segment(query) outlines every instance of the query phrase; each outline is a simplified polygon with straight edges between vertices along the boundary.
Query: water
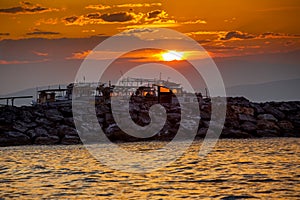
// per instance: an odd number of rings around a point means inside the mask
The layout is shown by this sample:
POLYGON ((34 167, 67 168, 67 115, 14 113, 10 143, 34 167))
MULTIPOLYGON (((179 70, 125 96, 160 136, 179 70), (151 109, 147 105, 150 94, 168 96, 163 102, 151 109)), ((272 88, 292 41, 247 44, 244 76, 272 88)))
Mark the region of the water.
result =
MULTIPOLYGON (((175 162, 154 172, 143 174, 134 174, 113 170, 103 165, 89 154, 83 146, 25 146, 0 148, 0 197, 4 199, 14 198, 33 199, 49 198, 54 199, 141 199, 271 199, 300 199, 300 139, 294 138, 286 138, 284 139, 224 140, 220 140, 214 150, 204 159, 198 157, 198 152, 201 142, 195 142, 186 154, 175 162)), ((136 151, 148 148, 149 143, 128 143, 120 146, 136 151)), ((165 143, 154 143, 160 146, 165 143)))

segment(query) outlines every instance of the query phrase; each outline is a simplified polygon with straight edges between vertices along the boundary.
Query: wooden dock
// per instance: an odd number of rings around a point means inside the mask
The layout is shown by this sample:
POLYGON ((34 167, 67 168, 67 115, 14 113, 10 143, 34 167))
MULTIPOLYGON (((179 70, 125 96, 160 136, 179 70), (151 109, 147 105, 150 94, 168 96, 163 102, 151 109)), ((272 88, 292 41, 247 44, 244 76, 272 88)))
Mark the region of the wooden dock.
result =
POLYGON ((9 105, 9 100, 11 100, 11 106, 14 106, 14 100, 17 99, 34 98, 32 97, 34 96, 14 96, 10 97, 1 97, 0 100, 6 100, 6 105, 9 105))

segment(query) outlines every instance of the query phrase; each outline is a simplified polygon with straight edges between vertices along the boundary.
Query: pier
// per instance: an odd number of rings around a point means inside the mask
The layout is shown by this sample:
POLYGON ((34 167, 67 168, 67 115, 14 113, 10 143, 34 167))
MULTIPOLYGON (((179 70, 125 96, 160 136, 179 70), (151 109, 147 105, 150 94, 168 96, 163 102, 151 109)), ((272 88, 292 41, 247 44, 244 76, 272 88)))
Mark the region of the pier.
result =
POLYGON ((11 100, 11 106, 14 106, 14 100, 17 99, 34 98, 32 97, 34 96, 14 96, 10 97, 1 97, 0 100, 6 100, 6 105, 9 105, 9 100, 11 100))

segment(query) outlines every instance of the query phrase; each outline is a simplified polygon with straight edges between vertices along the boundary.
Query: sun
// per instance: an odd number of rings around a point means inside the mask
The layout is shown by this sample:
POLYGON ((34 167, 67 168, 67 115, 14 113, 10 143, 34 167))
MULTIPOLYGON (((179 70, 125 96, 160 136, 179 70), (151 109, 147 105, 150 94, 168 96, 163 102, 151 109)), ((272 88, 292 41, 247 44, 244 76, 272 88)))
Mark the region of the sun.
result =
POLYGON ((162 60, 165 61, 176 61, 174 60, 178 61, 183 60, 183 52, 171 51, 166 51, 168 52, 163 52, 161 55, 162 60))

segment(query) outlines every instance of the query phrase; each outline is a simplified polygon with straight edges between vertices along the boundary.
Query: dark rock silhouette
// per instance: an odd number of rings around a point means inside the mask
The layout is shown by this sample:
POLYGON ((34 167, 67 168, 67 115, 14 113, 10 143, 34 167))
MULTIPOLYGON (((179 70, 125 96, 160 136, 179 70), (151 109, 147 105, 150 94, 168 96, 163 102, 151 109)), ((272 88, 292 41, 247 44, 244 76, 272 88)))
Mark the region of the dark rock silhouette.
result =
MULTIPOLYGON (((65 104, 57 105, 38 105, 30 107, 18 107, 8 106, 0 107, 0 146, 23 145, 38 144, 36 145, 73 144, 80 144, 81 141, 73 121, 72 110, 71 104, 65 104)), ((300 137, 300 101, 279 102, 253 103, 242 97, 236 97, 234 98, 227 98, 227 112, 224 127, 220 138, 247 138, 270 137, 300 137)), ((167 119, 166 123, 159 133, 149 138, 141 139, 126 134, 118 127, 111 112, 110 104, 105 101, 96 105, 96 114, 101 127, 111 141, 118 142, 149 141, 157 140, 168 141, 172 140, 176 134, 181 123, 181 110, 178 103, 168 104, 163 104, 167 112, 167 119)), ((124 114, 124 120, 132 119, 138 125, 142 126, 150 124, 149 109, 153 103, 145 102, 140 98, 136 101, 131 101, 130 106, 130 114, 124 114)), ((209 99, 204 99, 199 105, 201 118, 196 139, 200 139, 205 137, 209 126, 215 124, 211 121, 211 104, 209 99)), ((88 124, 82 124, 82 129, 89 133, 93 127, 88 124)), ((189 133, 188 124, 183 126, 186 133, 189 133)))

